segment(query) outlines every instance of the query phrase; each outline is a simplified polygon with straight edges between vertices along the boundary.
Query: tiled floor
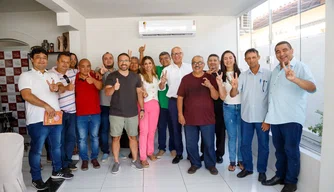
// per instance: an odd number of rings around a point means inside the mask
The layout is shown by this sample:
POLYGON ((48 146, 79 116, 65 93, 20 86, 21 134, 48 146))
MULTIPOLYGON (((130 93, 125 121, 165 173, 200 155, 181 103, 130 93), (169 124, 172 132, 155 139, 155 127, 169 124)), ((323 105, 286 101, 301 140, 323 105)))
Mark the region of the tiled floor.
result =
MULTIPOLYGON (((141 171, 136 170, 130 166, 130 159, 121 160, 121 168, 119 173, 115 175, 111 173, 111 168, 113 164, 113 160, 110 156, 108 163, 101 163, 101 169, 93 169, 90 163, 89 171, 82 171, 79 169, 74 172, 75 177, 71 180, 65 181, 58 191, 63 192, 105 192, 109 191, 116 192, 217 192, 276 192, 282 189, 283 185, 272 187, 262 186, 257 180, 258 173, 240 179, 235 176, 241 170, 237 169, 234 173, 227 170, 228 162, 228 155, 224 155, 224 164, 217 164, 217 169, 219 170, 219 174, 215 176, 211 175, 204 167, 204 166, 192 175, 187 174, 187 170, 190 166, 189 160, 183 160, 178 164, 175 165, 171 163, 172 159, 169 155, 169 153, 165 153, 162 159, 155 162, 150 162, 150 167, 141 171)), ((25 157, 23 163, 23 173, 25 182, 29 191, 36 191, 31 186, 31 179, 27 157, 25 157)), ((44 180, 48 179, 51 173, 51 164, 47 164, 44 158, 43 161, 44 169, 41 174, 44 180)), ((267 172, 267 177, 270 178, 275 174, 270 168, 267 172)), ((128 149, 121 152, 126 156, 128 153, 128 149)), ((81 162, 80 160, 77 166, 80 168, 81 162)))

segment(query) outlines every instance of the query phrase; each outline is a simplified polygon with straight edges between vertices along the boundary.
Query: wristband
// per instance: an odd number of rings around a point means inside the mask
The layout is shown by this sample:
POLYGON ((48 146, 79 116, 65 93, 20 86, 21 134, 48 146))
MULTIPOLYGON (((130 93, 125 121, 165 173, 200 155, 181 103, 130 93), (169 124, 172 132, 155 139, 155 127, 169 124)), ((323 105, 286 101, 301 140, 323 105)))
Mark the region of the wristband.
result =
POLYGON ((140 109, 140 112, 145 112, 145 110, 144 109, 140 109))

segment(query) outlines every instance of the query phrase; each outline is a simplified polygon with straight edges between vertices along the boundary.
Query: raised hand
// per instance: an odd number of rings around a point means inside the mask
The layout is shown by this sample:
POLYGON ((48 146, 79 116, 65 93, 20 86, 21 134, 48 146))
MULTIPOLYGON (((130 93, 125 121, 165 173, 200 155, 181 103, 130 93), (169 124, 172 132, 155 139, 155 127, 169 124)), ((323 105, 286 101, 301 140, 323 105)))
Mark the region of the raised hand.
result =
POLYGON ((71 91, 73 91, 75 86, 74 85, 73 80, 71 80, 71 82, 66 86, 66 90, 71 91))
POLYGON ((223 84, 223 80, 222 79, 223 74, 222 72, 219 76, 218 72, 216 72, 216 81, 218 85, 222 85, 223 84))
POLYGON ((296 78, 294 71, 291 69, 290 63, 283 63, 283 68, 285 71, 286 78, 290 81, 291 81, 293 82, 296 78), (287 65, 288 67, 285 66, 287 65))
POLYGON ((100 72, 102 75, 106 73, 107 71, 108 73, 108 69, 102 64, 101 69, 100 67, 100 72))
POLYGON ((132 51, 128 49, 128 54, 131 60, 132 55, 132 51))
POLYGON ((50 83, 47 79, 46 81, 48 85, 51 92, 57 92, 59 89, 58 85, 56 84, 55 83, 53 79, 52 78, 52 83, 50 83))
POLYGON ((144 44, 144 46, 139 47, 139 52, 141 53, 145 52, 146 46, 146 44, 144 44))
POLYGON ((120 86, 120 84, 118 78, 116 78, 116 82, 114 86, 114 90, 119 90, 120 86))
POLYGON ((238 75, 239 74, 235 73, 235 77, 232 76, 231 79, 231 84, 232 88, 237 89, 238 87, 238 75))
POLYGON ((161 83, 165 84, 167 81, 167 71, 163 72, 163 75, 161 77, 161 83))
POLYGON ((94 79, 95 78, 91 77, 90 73, 88 73, 88 78, 87 76, 86 80, 88 84, 93 84, 94 83, 94 79))
POLYGON ((202 85, 208 88, 211 88, 212 86, 211 82, 206 78, 205 77, 203 78, 204 82, 200 84, 202 84, 202 85))

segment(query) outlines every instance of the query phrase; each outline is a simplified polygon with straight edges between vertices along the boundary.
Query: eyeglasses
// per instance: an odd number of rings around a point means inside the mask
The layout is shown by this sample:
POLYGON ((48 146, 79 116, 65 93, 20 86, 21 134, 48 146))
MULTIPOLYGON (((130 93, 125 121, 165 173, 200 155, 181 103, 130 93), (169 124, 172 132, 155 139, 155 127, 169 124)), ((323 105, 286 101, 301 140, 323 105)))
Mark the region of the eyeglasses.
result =
POLYGON ((172 53, 172 56, 178 56, 182 55, 182 52, 178 52, 180 53, 172 53))
POLYGON ((127 62, 129 62, 129 60, 119 60, 120 63, 127 62))
POLYGON ((69 85, 70 81, 70 80, 67 75, 63 75, 63 77, 69 85))
POLYGON ((201 61, 199 62, 193 62, 192 65, 201 65, 205 63, 201 61))

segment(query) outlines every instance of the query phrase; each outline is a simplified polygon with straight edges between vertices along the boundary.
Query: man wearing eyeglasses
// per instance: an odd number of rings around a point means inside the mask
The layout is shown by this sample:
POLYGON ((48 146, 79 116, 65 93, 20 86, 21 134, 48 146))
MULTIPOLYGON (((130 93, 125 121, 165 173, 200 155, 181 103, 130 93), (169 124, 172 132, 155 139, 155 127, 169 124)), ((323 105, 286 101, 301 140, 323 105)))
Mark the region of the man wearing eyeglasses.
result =
POLYGON ((160 79, 159 88, 161 92, 166 89, 167 84, 169 88, 167 92, 167 96, 169 99, 168 104, 168 108, 172 122, 172 126, 174 138, 174 143, 176 152, 176 156, 171 163, 175 164, 179 163, 183 158, 182 127, 178 120, 177 99, 177 91, 179 87, 182 78, 186 75, 192 72, 191 65, 183 62, 183 53, 181 47, 175 47, 171 50, 171 54, 173 63, 167 67, 163 69, 160 79))
POLYGON ((73 171, 77 170, 77 168, 72 162, 72 156, 74 147, 76 143, 76 111, 75 96, 74 89, 75 77, 77 73, 77 69, 70 69, 70 53, 63 52, 58 54, 57 59, 57 66, 53 67, 51 71, 55 73, 59 78, 61 82, 65 87, 65 92, 59 94, 59 102, 60 108, 63 112, 63 124, 62 137, 61 144, 62 142, 61 152, 63 165, 63 169, 69 169, 73 171))
POLYGON ((109 118, 110 122, 110 135, 113 137, 112 142, 112 150, 114 157, 115 162, 111 170, 112 174, 118 174, 120 167, 119 155, 120 145, 120 139, 124 128, 125 129, 129 138, 129 144, 133 159, 131 165, 134 169, 142 170, 142 166, 138 158, 138 144, 137 140, 138 130, 138 104, 140 108, 139 118, 144 118, 144 100, 142 92, 142 83, 140 78, 138 74, 129 71, 130 61, 129 55, 125 53, 121 53, 118 57, 118 65, 119 69, 108 76, 106 81, 105 92, 106 96, 111 96, 110 110, 110 114, 109 118))
POLYGON ((213 76, 203 71, 205 64, 202 56, 195 56, 192 60, 192 64, 193 72, 183 77, 177 92, 178 98, 177 97, 178 119, 180 124, 184 126, 187 152, 192 166, 188 170, 188 174, 193 174, 202 166, 198 150, 199 133, 201 133, 202 142, 204 145, 204 161, 206 169, 208 169, 212 175, 217 175, 218 171, 215 166, 216 164, 216 158, 214 142, 215 132, 215 122, 214 105, 213 100, 217 100, 219 96, 217 82, 213 76))

